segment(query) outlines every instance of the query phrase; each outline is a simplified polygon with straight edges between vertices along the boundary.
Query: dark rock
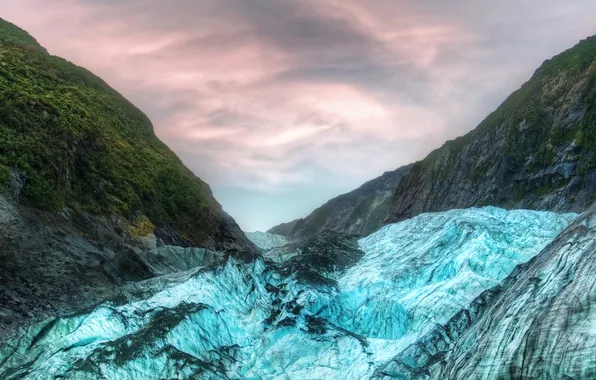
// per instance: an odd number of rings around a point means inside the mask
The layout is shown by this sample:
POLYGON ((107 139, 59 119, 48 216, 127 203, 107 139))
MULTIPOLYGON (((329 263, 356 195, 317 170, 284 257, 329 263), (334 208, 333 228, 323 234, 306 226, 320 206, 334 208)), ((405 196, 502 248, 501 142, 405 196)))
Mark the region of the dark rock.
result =
POLYGON ((323 286, 336 286, 334 278, 357 263, 364 256, 364 252, 358 248, 358 236, 327 230, 307 240, 297 244, 292 244, 266 252, 266 257, 277 256, 283 257, 288 256, 288 252, 295 252, 293 256, 280 264, 280 270, 282 274, 287 275, 295 274, 298 280, 323 286))

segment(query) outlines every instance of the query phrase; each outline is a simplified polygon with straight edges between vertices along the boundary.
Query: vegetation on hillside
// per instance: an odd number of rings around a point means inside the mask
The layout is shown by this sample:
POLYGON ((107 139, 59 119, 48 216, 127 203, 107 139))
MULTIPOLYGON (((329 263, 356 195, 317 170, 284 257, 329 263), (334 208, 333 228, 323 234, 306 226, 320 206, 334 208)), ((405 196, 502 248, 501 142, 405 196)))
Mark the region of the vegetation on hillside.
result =
POLYGON ((25 31, 13 24, 4 20, 0 19, 0 42, 17 46, 30 48, 45 52, 45 49, 30 35, 25 31))
POLYGON ((132 219, 145 214, 154 224, 173 228, 189 241, 200 243, 212 236, 215 225, 214 218, 219 217, 220 207, 212 197, 209 187, 185 168, 172 151, 155 137, 151 123, 147 117, 99 78, 88 71, 60 58, 49 55, 27 33, 0 19, 0 186, 8 184, 8 169, 23 172, 26 180, 21 200, 30 206, 55 212, 65 206, 99 215, 119 214, 132 219))
MULTIPOLYGON (((442 152, 447 148, 451 153, 451 157, 456 157, 458 153, 467 148, 482 134, 494 132, 499 126, 506 125, 508 142, 504 153, 511 161, 511 166, 523 167, 530 155, 536 154, 536 162, 524 169, 533 172, 555 164, 557 147, 575 141, 582 154, 579 160, 578 174, 582 175, 596 168, 596 143, 596 35, 582 41, 572 48, 544 62, 528 82, 512 94, 472 132, 448 142, 442 147, 432 152, 414 167, 413 172, 417 174, 431 170, 442 152), (555 125, 552 114, 570 100, 565 97, 587 74, 587 80, 583 86, 582 102, 586 107, 580 123, 572 123, 562 128, 555 125), (524 125, 523 143, 519 135, 523 132, 519 125, 524 125)), ((470 180, 479 181, 489 173, 487 162, 483 162, 474 170, 470 172, 470 180)), ((451 175, 447 169, 435 174, 435 181, 451 175)), ((520 195, 537 190, 530 188, 518 189, 520 195)), ((543 184, 551 190, 561 183, 543 184)), ((540 196, 546 194, 543 187, 535 196, 540 196)))

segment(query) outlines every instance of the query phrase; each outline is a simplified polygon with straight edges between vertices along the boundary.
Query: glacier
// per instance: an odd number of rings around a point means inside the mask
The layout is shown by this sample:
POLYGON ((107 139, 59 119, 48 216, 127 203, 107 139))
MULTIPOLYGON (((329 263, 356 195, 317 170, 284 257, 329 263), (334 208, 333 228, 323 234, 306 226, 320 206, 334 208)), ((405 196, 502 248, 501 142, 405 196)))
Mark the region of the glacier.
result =
POLYGON ((245 232, 246 237, 259 248, 266 251, 270 250, 273 248, 281 247, 289 244, 289 240, 285 237, 280 235, 259 231, 255 231, 253 232, 245 232))
POLYGON ((596 272, 596 205, 593 205, 542 251, 528 262, 520 265, 499 285, 484 292, 471 303, 469 307, 460 311, 445 324, 439 324, 430 332, 387 362, 376 371, 375 378, 420 380, 439 379, 463 380, 468 379, 489 380, 494 379, 511 380, 524 379, 541 380, 564 379, 596 379, 596 282, 593 277, 596 272))
POLYGON ((255 259, 223 258, 217 263, 124 286, 120 297, 76 314, 55 318, 23 329, 19 335, 0 348, 0 378, 136 379, 189 378, 223 379, 308 379, 373 378, 377 370, 437 325, 446 323, 483 292, 499 284, 520 264, 526 263, 540 252, 576 219, 578 215, 524 210, 509 211, 492 207, 424 214, 388 226, 361 240, 347 236, 325 235, 317 241, 285 248, 297 251, 278 260, 270 259, 275 248, 255 259), (324 270, 307 261, 327 258, 324 270))

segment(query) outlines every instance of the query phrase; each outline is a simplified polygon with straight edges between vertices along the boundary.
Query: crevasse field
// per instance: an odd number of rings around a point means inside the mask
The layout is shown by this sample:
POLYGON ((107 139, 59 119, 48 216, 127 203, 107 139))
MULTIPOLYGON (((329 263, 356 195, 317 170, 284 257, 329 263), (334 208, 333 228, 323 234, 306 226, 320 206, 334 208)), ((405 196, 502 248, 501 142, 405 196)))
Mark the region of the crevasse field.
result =
MULTIPOLYGON (((245 262, 230 258, 219 265, 195 269, 129 286, 125 301, 106 303, 78 315, 48 321, 28 329, 15 345, 0 348, 0 372, 9 378, 47 379, 55 376, 71 379, 87 379, 99 376, 111 379, 224 378, 237 379, 362 379, 375 377, 377 369, 439 323, 444 323, 482 292, 498 284, 519 264, 526 262, 538 253, 575 219, 576 215, 521 210, 511 211, 487 207, 419 215, 409 220, 386 226, 371 236, 359 240, 358 247, 365 253, 354 266, 317 276, 299 276, 284 270, 284 264, 261 259, 245 262)), ((259 235, 257 243, 269 250, 281 240, 259 235)))

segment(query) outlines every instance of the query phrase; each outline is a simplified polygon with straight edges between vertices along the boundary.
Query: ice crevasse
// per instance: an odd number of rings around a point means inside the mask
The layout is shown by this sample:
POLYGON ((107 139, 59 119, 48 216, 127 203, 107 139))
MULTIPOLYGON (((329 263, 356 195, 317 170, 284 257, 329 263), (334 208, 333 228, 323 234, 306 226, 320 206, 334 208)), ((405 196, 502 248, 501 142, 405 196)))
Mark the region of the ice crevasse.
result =
POLYGON ((130 285, 125 292, 126 302, 107 302, 85 313, 49 320, 25 330, 8 345, 0 348, 0 378, 44 379, 58 377, 70 379, 104 378, 115 379, 211 378, 302 379, 370 378, 380 366, 434 327, 447 321, 485 290, 499 284, 518 264, 526 262, 536 255, 575 219, 577 215, 521 210, 511 211, 490 207, 425 214, 388 226, 357 242, 363 254, 352 267, 308 277, 287 271, 285 265, 260 258, 246 262, 230 258, 220 264, 130 285))

